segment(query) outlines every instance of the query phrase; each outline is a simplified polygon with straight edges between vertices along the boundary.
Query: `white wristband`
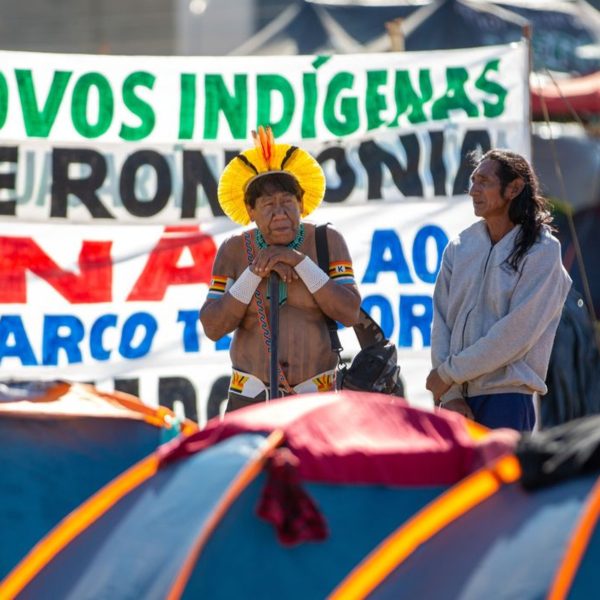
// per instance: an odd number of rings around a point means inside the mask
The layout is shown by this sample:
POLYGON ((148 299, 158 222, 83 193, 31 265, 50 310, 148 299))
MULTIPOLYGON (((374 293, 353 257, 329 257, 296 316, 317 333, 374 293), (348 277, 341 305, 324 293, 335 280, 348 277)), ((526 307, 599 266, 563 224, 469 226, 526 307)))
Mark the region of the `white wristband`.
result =
POLYGON ((328 275, 316 264, 307 255, 306 257, 294 267, 301 280, 302 280, 310 292, 313 294, 325 285, 330 280, 328 275))
POLYGON ((251 302, 253 295, 259 284, 262 278, 251 271, 249 267, 247 267, 236 281, 227 291, 236 299, 244 304, 248 304, 251 302))

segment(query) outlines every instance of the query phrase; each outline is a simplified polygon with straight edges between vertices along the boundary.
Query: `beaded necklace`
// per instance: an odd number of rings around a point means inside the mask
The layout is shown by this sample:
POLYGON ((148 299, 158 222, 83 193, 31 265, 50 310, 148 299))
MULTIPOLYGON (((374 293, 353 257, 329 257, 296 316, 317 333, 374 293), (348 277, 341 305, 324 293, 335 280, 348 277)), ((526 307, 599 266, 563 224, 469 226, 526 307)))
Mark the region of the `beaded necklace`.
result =
MULTIPOLYGON (((286 246, 291 249, 296 250, 301 246, 304 240, 305 234, 304 224, 302 222, 299 227, 298 231, 294 239, 286 246)), ((269 246, 263 236, 259 229, 256 229, 255 234, 255 238, 256 244, 259 249, 264 249, 269 246)))
MULTIPOLYGON (((297 250, 302 244, 304 240, 305 234, 304 224, 300 223, 298 231, 294 239, 286 246, 293 250, 297 250)), ((287 301, 287 284, 280 280, 279 283, 279 304, 282 305, 287 301)), ((258 228, 255 231, 255 238, 256 246, 260 249, 264 249, 269 246, 258 228)), ((270 297, 267 290, 267 297, 269 300, 270 297)))

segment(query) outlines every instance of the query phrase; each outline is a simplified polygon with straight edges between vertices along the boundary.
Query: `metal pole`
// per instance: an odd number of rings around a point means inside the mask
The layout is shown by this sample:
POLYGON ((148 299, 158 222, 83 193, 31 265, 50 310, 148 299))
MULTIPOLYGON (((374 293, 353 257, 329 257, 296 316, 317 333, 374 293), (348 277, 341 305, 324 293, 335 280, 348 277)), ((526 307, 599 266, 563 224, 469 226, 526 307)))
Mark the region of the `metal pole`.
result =
POLYGON ((532 38, 532 23, 528 23, 522 26, 522 37, 526 40, 528 56, 528 65, 525 83, 525 89, 527 90, 528 110, 525 116, 527 118, 529 137, 529 145, 530 155, 529 157, 533 164, 532 124, 533 119, 532 114, 532 107, 530 85, 531 75, 533 63, 532 38))
POLYGON ((385 23, 385 25, 390 41, 390 50, 393 52, 403 52, 405 49, 405 42, 404 33, 402 27, 402 18, 397 18, 385 23))
POLYGON ((271 351, 270 356, 270 376, 269 380, 270 388, 270 399, 279 397, 278 349, 279 329, 279 275, 275 272, 271 272, 268 283, 269 288, 270 308, 271 351))

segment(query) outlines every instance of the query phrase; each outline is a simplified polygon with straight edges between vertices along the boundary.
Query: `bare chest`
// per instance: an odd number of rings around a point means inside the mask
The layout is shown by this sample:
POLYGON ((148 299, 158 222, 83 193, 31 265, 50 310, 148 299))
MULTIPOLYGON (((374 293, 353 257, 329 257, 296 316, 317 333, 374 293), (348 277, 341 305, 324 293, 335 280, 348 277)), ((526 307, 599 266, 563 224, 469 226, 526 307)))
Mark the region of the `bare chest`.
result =
MULTIPOLYGON (((290 309, 304 311, 320 316, 321 311, 314 299, 312 295, 301 281, 297 280, 290 283, 279 283, 277 287, 277 292, 279 296, 279 302, 280 312, 284 312, 290 309)), ((255 317, 259 311, 259 304, 262 304, 268 314, 271 304, 271 298, 268 278, 264 278, 258 287, 259 297, 255 296, 249 305, 247 311, 247 316, 255 317)))

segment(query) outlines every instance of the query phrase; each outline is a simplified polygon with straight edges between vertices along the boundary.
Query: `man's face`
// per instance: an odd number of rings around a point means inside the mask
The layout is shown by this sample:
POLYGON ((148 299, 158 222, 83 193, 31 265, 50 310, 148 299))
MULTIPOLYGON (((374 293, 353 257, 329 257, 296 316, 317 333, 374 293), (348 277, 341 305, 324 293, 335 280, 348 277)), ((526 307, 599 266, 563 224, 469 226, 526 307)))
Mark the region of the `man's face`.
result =
POLYGON ((472 196, 475 215, 486 220, 493 218, 508 218, 508 212, 511 200, 506 189, 504 194, 501 193, 501 185, 500 180, 496 172, 496 161, 489 159, 484 159, 477 167, 471 176, 471 181, 468 195, 472 196))
POLYGON ((299 226, 303 207, 302 202, 293 193, 277 190, 272 190, 264 193, 256 199, 254 208, 247 206, 249 215, 263 235, 266 242, 272 245, 286 245, 294 240, 299 226))

